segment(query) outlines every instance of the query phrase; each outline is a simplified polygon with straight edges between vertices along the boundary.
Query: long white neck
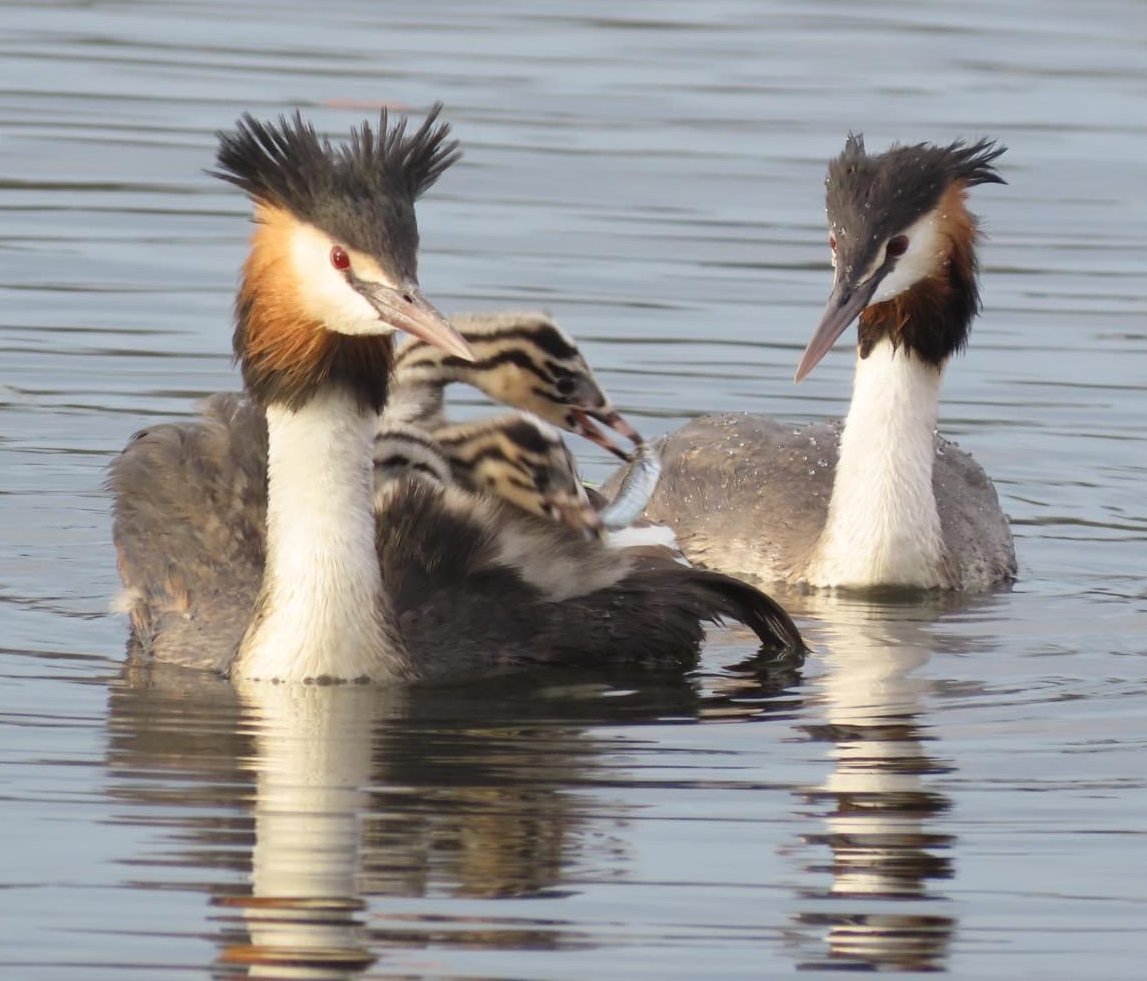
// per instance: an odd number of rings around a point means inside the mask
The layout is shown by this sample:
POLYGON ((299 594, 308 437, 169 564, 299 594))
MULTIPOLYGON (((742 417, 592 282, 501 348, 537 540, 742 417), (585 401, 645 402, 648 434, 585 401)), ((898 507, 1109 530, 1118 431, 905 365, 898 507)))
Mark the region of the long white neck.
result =
POLYGON ((811 585, 855 587, 894 585, 933 587, 945 585, 942 534, 932 482, 941 370, 922 362, 885 339, 877 343, 866 358, 858 359, 852 400, 842 436, 826 524, 815 549, 805 578, 811 585))
POLYGON ((406 654, 396 633, 383 589, 375 542, 371 444, 376 421, 373 414, 362 410, 346 392, 334 390, 319 394, 296 412, 279 405, 268 406, 268 496, 266 569, 259 603, 231 673, 242 678, 279 681, 389 679, 410 674, 406 654))

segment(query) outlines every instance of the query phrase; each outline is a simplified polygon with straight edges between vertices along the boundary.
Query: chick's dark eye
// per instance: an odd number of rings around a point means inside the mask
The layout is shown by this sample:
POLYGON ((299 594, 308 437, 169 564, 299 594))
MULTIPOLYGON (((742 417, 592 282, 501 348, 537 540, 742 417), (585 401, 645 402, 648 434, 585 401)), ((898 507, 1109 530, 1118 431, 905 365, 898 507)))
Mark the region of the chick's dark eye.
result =
POLYGON ((557 392, 564 397, 568 397, 574 393, 576 386, 574 379, 570 376, 561 376, 555 380, 555 387, 557 392))
POLYGON ((331 265, 337 270, 344 271, 350 268, 350 258, 346 250, 341 246, 335 245, 330 252, 330 259, 331 265))
POLYGON ((893 257, 898 257, 904 254, 907 250, 909 243, 908 237, 904 235, 898 235, 891 238, 887 244, 886 251, 887 255, 893 257))

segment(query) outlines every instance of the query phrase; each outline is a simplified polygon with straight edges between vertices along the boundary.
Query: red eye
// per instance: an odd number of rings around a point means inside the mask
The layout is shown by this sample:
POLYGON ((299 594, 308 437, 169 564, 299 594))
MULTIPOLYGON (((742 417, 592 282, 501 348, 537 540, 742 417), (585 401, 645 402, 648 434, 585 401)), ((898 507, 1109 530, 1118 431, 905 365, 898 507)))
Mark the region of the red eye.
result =
POLYGON ((336 270, 344 271, 350 268, 350 259, 346 250, 341 246, 335 246, 331 248, 330 257, 330 261, 332 265, 336 270))
POLYGON ((830 234, 828 241, 829 246, 831 251, 835 253, 837 250, 837 242, 835 234, 830 234))
POLYGON ((898 235, 890 239, 886 247, 887 256, 898 257, 904 254, 907 250, 909 243, 908 237, 904 235, 898 235))

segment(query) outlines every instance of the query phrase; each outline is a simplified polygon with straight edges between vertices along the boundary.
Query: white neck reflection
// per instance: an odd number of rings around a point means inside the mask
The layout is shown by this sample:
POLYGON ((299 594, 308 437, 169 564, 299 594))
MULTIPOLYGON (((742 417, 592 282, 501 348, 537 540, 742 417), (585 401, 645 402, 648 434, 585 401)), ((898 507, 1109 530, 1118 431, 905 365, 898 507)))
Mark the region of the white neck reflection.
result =
POLYGON ((948 768, 930 754, 925 718, 934 683, 918 672, 928 662, 933 645, 929 627, 935 613, 919 606, 871 604, 842 597, 810 600, 833 609, 819 611, 833 624, 820 639, 826 673, 818 680, 824 725, 811 730, 814 736, 828 743, 834 769, 810 795, 824 813, 824 833, 811 838, 831 848, 832 883, 813 909, 799 913, 799 920, 823 930, 824 948, 801 965, 805 967, 850 965, 876 970, 934 970, 944 968, 955 921, 940 904, 930 902, 924 913, 917 900, 942 898, 929 883, 950 877, 951 836, 936 828, 937 818, 949 808, 948 799, 930 784, 929 776, 948 768))
POLYGON ((374 723, 386 706, 386 694, 373 685, 241 684, 240 695, 257 724, 255 758, 251 762, 256 776, 252 895, 235 899, 247 923, 250 944, 228 946, 221 957, 225 963, 246 965, 249 977, 326 978, 355 974, 375 960, 366 946, 359 914, 363 907, 359 885, 362 816, 368 803, 374 723))

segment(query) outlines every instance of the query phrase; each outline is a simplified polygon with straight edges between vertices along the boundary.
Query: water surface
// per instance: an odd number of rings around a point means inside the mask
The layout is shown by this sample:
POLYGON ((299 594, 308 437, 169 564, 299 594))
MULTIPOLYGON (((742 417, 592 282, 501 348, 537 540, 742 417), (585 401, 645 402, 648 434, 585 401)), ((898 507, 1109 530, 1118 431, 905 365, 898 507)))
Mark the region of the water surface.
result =
MULTIPOLYGON (((846 968, 946 971, 958 976, 1139 977, 1143 960, 1147 566, 1143 389, 1147 382, 1147 208, 1143 196, 1146 21, 1134 1, 915 3, 608 3, 562 12, 532 3, 142 2, 4 4, 0 44, 0 293, 0 781, 6 838, 0 906, 0 966, 9 977, 751 977, 846 968), (243 198, 208 176, 216 132, 245 109, 266 116, 301 106, 323 131, 340 133, 382 104, 421 110, 441 98, 467 153, 421 206, 423 289, 446 310, 546 307, 579 339, 614 397, 649 435, 708 409, 758 409, 798 423, 843 411, 852 361, 844 343, 798 388, 791 373, 828 291, 822 171, 851 128, 877 149, 890 141, 998 136, 1009 186, 976 188, 972 207, 984 218, 984 315, 946 381, 941 425, 993 474, 1017 535, 1022 577, 1013 591, 976 599, 902 604, 785 595, 818 652, 798 676, 768 670, 741 631, 717 632, 692 676, 558 674, 443 690, 242 691, 201 676, 123 671, 124 620, 106 612, 117 585, 102 471, 133 430, 151 420, 190 416, 198 397, 238 385, 229 361, 230 296, 248 232, 243 198)), ((593 446, 576 446, 591 476, 609 467, 593 446)))

